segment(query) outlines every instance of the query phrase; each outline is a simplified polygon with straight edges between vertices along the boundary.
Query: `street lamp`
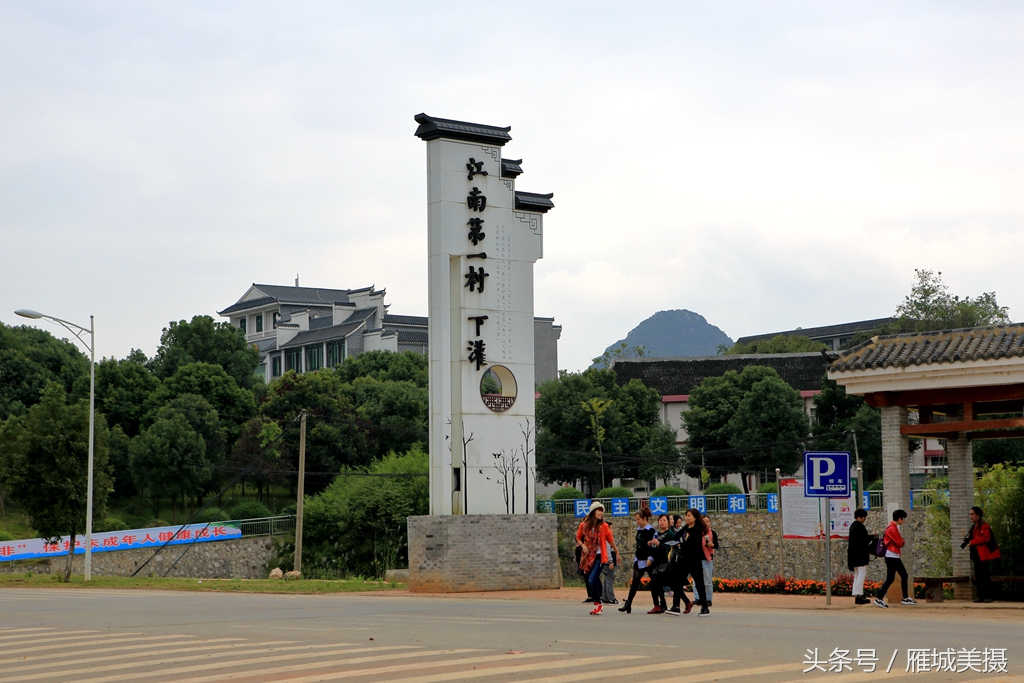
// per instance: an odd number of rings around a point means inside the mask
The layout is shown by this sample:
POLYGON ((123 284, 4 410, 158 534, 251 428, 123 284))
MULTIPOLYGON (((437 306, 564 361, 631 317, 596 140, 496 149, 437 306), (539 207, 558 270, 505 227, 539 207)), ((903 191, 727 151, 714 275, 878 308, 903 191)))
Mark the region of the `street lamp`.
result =
MULTIPOLYGON (((86 528, 84 567, 84 581, 89 582, 91 578, 91 550, 93 506, 94 455, 95 379, 95 361, 94 316, 90 315, 90 324, 88 328, 51 316, 46 315, 30 309, 15 310, 16 315, 32 319, 39 319, 44 318, 55 322, 66 328, 90 352, 90 400, 89 423, 88 466, 87 497, 86 528), (86 346, 83 334, 89 333, 89 342, 86 346)), ((69 548, 69 552, 73 554, 75 548, 69 548)))

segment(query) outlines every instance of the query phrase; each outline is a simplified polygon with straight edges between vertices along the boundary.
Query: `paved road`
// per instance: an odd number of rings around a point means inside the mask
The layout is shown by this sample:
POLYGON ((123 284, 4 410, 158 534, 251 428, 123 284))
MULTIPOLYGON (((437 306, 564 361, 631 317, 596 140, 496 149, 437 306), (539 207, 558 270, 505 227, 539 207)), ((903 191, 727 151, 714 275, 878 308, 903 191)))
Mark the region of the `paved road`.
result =
POLYGON ((103 683, 117 681, 200 683, 231 681, 307 683, 338 680, 437 683, 452 681, 502 681, 558 683, 602 681, 682 682, 715 681, 758 682, 873 680, 929 681, 1024 680, 1024 613, 1019 611, 945 612, 893 608, 884 612, 873 607, 847 611, 720 609, 707 619, 615 613, 590 618, 584 605, 566 601, 468 599, 362 594, 306 596, 65 589, 0 589, 0 683, 19 681, 103 683), (961 673, 906 673, 906 648, 978 650, 1005 648, 1010 676, 969 671, 961 673), (875 649, 883 671, 894 648, 899 650, 890 674, 864 672, 855 662, 847 674, 804 672, 807 648, 816 648, 825 664, 834 649, 875 649))

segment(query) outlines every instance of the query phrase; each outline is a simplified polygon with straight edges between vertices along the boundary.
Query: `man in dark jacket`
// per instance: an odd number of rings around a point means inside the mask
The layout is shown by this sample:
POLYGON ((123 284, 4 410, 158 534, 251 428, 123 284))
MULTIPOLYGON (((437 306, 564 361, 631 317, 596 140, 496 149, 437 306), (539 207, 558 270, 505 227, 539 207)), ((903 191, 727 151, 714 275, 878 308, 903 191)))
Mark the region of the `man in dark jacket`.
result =
POLYGON ((1001 554, 989 524, 983 521, 983 509, 975 505, 970 511, 969 515, 972 525, 960 548, 970 547, 970 554, 974 568, 975 580, 977 587, 977 598, 974 602, 993 603, 990 565, 990 561, 1001 558, 1001 554))
POLYGON ((864 596, 864 586, 868 565, 870 560, 869 549, 871 539, 864 523, 867 516, 867 511, 863 509, 857 509, 854 514, 855 520, 849 528, 848 547, 848 567, 854 574, 852 592, 856 605, 868 604, 868 600, 864 596))

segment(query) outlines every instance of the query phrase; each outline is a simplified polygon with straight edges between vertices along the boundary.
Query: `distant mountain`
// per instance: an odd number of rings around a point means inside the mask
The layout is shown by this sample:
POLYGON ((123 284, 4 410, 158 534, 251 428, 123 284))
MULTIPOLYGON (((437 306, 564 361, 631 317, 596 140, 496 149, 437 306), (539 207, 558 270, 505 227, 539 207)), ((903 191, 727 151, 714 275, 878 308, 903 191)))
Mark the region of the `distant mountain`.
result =
POLYGON ((699 314, 688 310, 679 309, 673 310, 659 311, 632 329, 624 340, 618 340, 606 350, 612 350, 625 341, 630 349, 636 346, 645 346, 647 357, 713 356, 717 354, 719 345, 732 346, 733 340, 719 328, 707 322, 705 318, 699 314))

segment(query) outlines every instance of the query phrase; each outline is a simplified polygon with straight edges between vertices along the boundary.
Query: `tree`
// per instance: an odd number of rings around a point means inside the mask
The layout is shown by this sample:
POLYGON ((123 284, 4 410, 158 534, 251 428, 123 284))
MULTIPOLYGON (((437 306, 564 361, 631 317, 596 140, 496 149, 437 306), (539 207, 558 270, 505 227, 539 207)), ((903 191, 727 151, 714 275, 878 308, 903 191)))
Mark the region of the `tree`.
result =
POLYGON ((925 331, 1002 324, 1009 323, 1008 308, 998 305, 995 292, 985 292, 976 297, 950 295, 947 287, 942 281, 942 273, 926 269, 915 269, 916 282, 912 285, 911 292, 897 309, 896 313, 902 331, 925 331))
POLYGON ((223 425, 229 443, 233 443, 237 436, 242 425, 256 414, 256 405, 252 392, 239 386, 236 382, 221 366, 202 362, 196 362, 180 366, 173 375, 165 379, 150 396, 146 424, 152 423, 161 408, 176 398, 187 394, 200 397, 216 410, 217 414, 223 425))
MULTIPOLYGON (((130 448, 130 466, 133 479, 138 489, 147 490, 154 501, 166 495, 172 502, 172 522, 177 523, 178 500, 182 502, 182 509, 187 498, 199 495, 212 476, 212 467, 206 456, 206 446, 204 440, 190 425, 185 414, 169 408, 154 423, 132 441, 130 448)), ((154 503, 154 514, 158 510, 154 503)))
POLYGON ((688 436, 687 451, 690 463, 685 470, 692 476, 698 476, 705 465, 721 474, 781 467, 788 474, 797 468, 789 460, 798 453, 795 444, 769 445, 779 441, 789 441, 807 436, 809 427, 799 394, 781 379, 773 368, 761 366, 748 366, 740 373, 731 370, 718 377, 709 377, 691 391, 688 403, 690 410, 682 414, 688 436), (788 456, 785 449, 792 450, 788 456))
POLYGON ((0 421, 11 415, 24 415, 28 408, 38 403, 46 383, 50 381, 56 382, 75 399, 88 395, 89 361, 73 343, 55 338, 50 332, 27 326, 7 326, 0 322, 0 421))
POLYGON ((120 426, 126 435, 133 437, 139 434, 147 407, 149 397, 158 387, 160 382, 147 366, 147 359, 143 352, 133 349, 124 360, 104 359, 98 363, 96 371, 96 388, 97 406, 106 416, 109 423, 120 426))
MULTIPOLYGON (((74 547, 76 536, 84 531, 87 507, 89 432, 89 408, 87 399, 68 404, 66 390, 58 383, 50 380, 44 387, 39 402, 20 417, 9 417, 0 428, 0 482, 9 495, 28 515, 32 526, 41 538, 56 544, 63 535, 70 536, 70 547, 74 547)), ((105 518, 107 498, 112 487, 107 457, 107 427, 102 415, 97 415, 95 423, 93 521, 105 518)), ((73 553, 69 553, 64 574, 65 582, 70 578, 73 553)))
POLYGON ((660 422, 660 395, 636 379, 620 387, 612 370, 591 368, 581 373, 561 372, 559 378, 542 384, 536 407, 537 423, 537 479, 546 483, 582 480, 592 490, 602 489, 598 441, 591 420, 592 412, 583 406, 593 398, 611 402, 601 417, 604 432, 601 447, 606 478, 666 476, 678 470, 680 462, 674 431, 660 422))
POLYGON ((757 354, 796 353, 805 352, 817 352, 828 348, 824 343, 815 341, 805 336, 781 334, 767 340, 755 340, 745 344, 736 343, 730 348, 719 351, 724 355, 757 354))
MULTIPOLYGON (((809 423, 800 395, 781 378, 769 376, 753 384, 743 397, 732 423, 731 446, 739 448, 754 448, 743 453, 743 465, 745 470, 750 471, 779 469, 783 472, 792 473, 799 467, 801 460, 799 448, 792 443, 784 443, 807 437, 809 430, 809 423)), ((749 493, 747 478, 743 477, 744 493, 749 493)))
POLYGON ((355 408, 357 418, 362 422, 366 431, 367 444, 374 459, 382 457, 389 452, 407 452, 416 444, 423 444, 427 442, 429 401, 428 389, 412 380, 380 380, 373 376, 361 376, 340 385, 341 394, 348 399, 355 408))
POLYGON ((166 379, 176 374, 181 367, 194 363, 207 363, 220 366, 242 388, 251 388, 256 382, 255 370, 259 364, 259 353, 255 346, 249 344, 241 330, 225 322, 217 322, 210 316, 200 315, 192 318, 191 323, 184 320, 169 323, 168 327, 163 329, 159 346, 155 356, 150 362, 150 367, 159 378, 166 379))
POLYGON ((845 388, 826 376, 823 379, 821 392, 814 397, 816 419, 812 427, 812 434, 816 437, 813 448, 820 450, 856 451, 860 456, 866 479, 870 480, 881 476, 881 429, 880 411, 867 404, 863 397, 846 393, 845 388), (852 433, 856 431, 857 444, 855 450, 852 433))
POLYGON ((312 576, 339 577, 353 575, 382 577, 388 569, 408 565, 407 517, 427 514, 429 509, 428 456, 422 449, 415 448, 404 454, 391 453, 367 468, 343 473, 322 493, 307 499, 304 514, 304 572, 312 576))
POLYGON ((368 377, 381 381, 406 381, 424 389, 428 387, 428 359, 425 355, 409 351, 398 353, 387 351, 370 351, 348 359, 335 369, 343 382, 350 382, 362 377, 368 377))

